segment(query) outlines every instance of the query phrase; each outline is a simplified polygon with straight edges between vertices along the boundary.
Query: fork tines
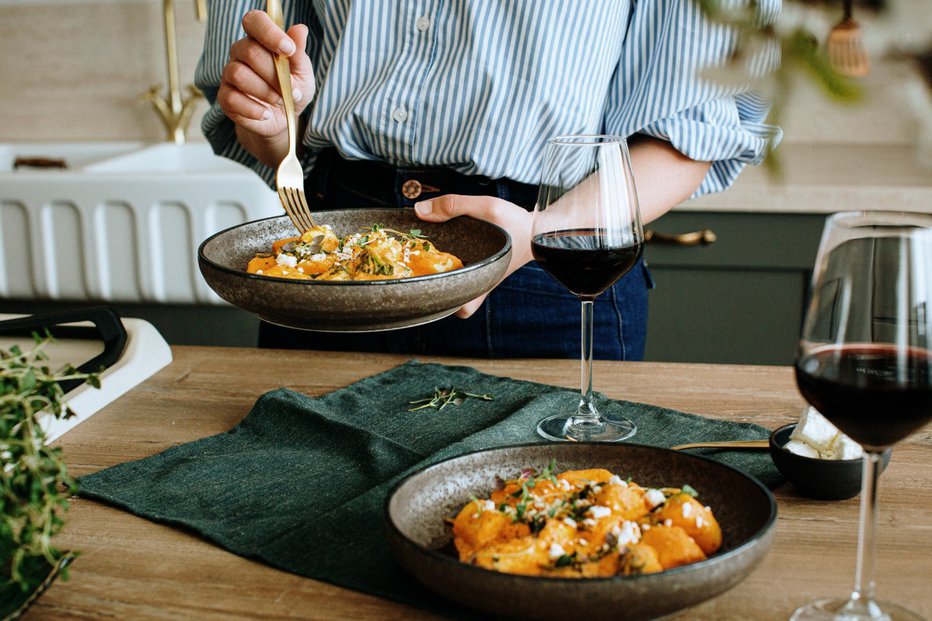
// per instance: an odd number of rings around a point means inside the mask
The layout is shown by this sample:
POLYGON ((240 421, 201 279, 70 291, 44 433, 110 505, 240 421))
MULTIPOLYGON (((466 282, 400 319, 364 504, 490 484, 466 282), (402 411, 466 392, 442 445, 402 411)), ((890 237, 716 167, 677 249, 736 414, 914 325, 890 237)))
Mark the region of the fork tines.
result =
POLYGON ((307 204, 303 190, 292 187, 286 186, 278 188, 278 194, 287 214, 295 226, 302 233, 310 229, 314 228, 315 225, 309 214, 310 210, 307 204))

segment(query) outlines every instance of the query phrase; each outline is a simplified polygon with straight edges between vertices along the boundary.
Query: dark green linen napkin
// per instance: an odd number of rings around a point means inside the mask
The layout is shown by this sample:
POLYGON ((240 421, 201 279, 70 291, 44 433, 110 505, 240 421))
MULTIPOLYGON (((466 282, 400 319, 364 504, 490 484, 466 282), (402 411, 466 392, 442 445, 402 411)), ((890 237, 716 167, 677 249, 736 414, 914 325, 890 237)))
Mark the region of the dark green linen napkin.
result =
MULTIPOLYGON (((278 389, 261 396, 249 414, 231 431, 172 448, 152 457, 122 464, 80 478, 80 495, 105 501, 147 518, 190 529, 230 551, 297 574, 457 616, 470 614, 421 588, 395 563, 383 534, 383 503, 389 491, 401 478, 433 462, 470 451, 513 444, 547 442, 536 434, 536 423, 548 413, 575 408, 579 393, 568 389, 484 374, 470 367, 410 362, 315 399, 286 389, 278 389), (437 387, 455 387, 462 392, 493 394, 493 401, 468 398, 459 405, 410 411, 412 401, 431 396, 437 387)), ((663 446, 710 439, 766 439, 768 430, 754 424, 719 421, 645 404, 613 400, 597 394, 597 406, 604 411, 620 411, 637 423, 636 443, 663 446)), ((706 454, 752 475, 772 488, 782 481, 766 451, 717 451, 706 454)))

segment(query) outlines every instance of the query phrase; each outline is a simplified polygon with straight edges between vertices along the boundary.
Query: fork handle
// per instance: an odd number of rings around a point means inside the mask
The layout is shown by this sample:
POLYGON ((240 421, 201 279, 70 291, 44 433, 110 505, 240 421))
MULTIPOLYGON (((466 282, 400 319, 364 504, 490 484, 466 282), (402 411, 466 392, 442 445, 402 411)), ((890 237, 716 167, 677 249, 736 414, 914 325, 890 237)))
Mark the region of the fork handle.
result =
MULTIPOLYGON (((296 155, 296 117, 292 91, 289 59, 285 56, 273 52, 273 57, 276 73, 280 88, 286 115, 286 121, 288 136, 288 147, 290 155, 296 155)), ((276 25, 284 31, 284 22, 282 5, 280 0, 267 0, 266 11, 276 25)))
POLYGON ((695 448, 702 448, 745 449, 764 449, 769 448, 769 440, 745 440, 743 441, 723 441, 701 442, 678 445, 670 447, 673 450, 685 450, 695 448))

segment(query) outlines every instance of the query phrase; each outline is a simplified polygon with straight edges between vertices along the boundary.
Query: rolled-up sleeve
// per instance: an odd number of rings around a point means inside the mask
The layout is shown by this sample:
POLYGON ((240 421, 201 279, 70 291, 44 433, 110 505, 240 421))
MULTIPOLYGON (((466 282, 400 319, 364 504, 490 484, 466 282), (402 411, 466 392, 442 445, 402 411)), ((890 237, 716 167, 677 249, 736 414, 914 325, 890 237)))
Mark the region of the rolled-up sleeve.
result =
MULTIPOLYGON (((252 169, 271 187, 275 187, 275 170, 262 163, 240 145, 236 135, 235 125, 224 113, 216 101, 223 70, 229 59, 230 48, 234 42, 245 36, 242 26, 243 15, 251 9, 264 10, 266 0, 216 0, 209 2, 204 47, 195 71, 194 83, 204 94, 210 106, 200 121, 202 132, 216 154, 240 163, 252 169)), ((295 23, 308 23, 312 14, 306 12, 309 8, 304 0, 290 1, 286 0, 283 4, 286 26, 295 23)), ((317 43, 313 36, 308 39, 308 53, 314 58, 317 43)), ((315 31, 313 24, 309 24, 312 35, 315 31)), ((311 164, 304 162, 306 170, 311 164)))
MULTIPOLYGON (((733 52, 736 36, 732 28, 708 20, 695 0, 640 0, 634 4, 620 61, 609 92, 605 123, 605 132, 623 135, 642 134, 669 141, 673 147, 691 159, 712 162, 710 171, 692 197, 728 189, 746 164, 759 164, 781 137, 780 129, 765 123, 769 104, 750 87, 719 84, 703 77, 702 71, 724 64, 733 52)), ((752 73, 760 74, 774 68, 779 58, 776 48, 764 48, 751 61, 752 73)), ((780 10, 780 0, 761 0, 758 16, 771 21, 780 10)))

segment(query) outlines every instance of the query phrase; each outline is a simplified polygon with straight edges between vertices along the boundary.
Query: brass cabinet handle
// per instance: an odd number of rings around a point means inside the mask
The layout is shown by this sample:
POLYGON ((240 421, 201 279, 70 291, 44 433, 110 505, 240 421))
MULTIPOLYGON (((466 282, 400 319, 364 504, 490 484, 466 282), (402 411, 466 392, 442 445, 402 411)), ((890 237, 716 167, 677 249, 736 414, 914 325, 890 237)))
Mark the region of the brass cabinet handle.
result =
POLYGON ((649 229, 644 232, 645 241, 676 245, 689 246, 714 243, 717 239, 716 235, 713 230, 707 229, 679 234, 666 234, 657 232, 651 229, 649 229))

